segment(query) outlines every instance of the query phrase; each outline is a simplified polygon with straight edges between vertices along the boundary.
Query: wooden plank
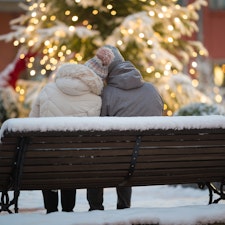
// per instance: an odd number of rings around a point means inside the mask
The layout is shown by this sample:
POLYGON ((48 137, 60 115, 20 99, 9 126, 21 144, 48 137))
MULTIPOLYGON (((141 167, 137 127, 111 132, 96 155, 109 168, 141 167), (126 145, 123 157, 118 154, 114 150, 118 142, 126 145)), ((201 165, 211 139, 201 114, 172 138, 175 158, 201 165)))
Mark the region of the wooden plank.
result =
POLYGON ((133 150, 132 148, 128 149, 123 149, 119 148, 117 149, 103 149, 105 150, 99 149, 95 150, 91 149, 70 150, 66 149, 67 150, 34 150, 26 152, 26 158, 34 158, 32 157, 39 158, 49 158, 54 157, 54 158, 58 157, 62 158, 67 157, 83 157, 102 156, 108 157, 111 156, 115 156, 132 155, 133 150))
POLYGON ((67 133, 64 134, 66 135, 58 136, 59 137, 51 136, 40 136, 32 137, 32 135, 30 141, 32 144, 39 143, 62 143, 60 142, 69 143, 77 143, 81 142, 86 143, 92 143, 111 142, 125 142, 129 141, 131 142, 135 142, 136 138, 136 136, 131 135, 133 136, 125 135, 127 136, 119 135, 104 136, 100 135, 86 136, 76 134, 73 136, 67 136, 67 133))
POLYGON ((39 159, 33 158, 25 159, 24 164, 24 166, 28 166, 33 165, 33 166, 40 165, 73 165, 92 164, 97 164, 101 163, 104 164, 123 163, 129 164, 129 163, 131 160, 131 156, 124 156, 116 157, 118 156, 106 157, 98 157, 95 156, 91 157, 83 157, 57 158, 37 158, 39 159))
POLYGON ((96 170, 94 171, 101 170, 120 170, 122 169, 127 170, 129 167, 129 163, 125 164, 115 163, 113 164, 95 164, 77 165, 62 165, 44 166, 46 165, 40 166, 27 166, 23 168, 23 171, 26 172, 34 172, 38 170, 38 171, 43 172, 47 172, 45 171, 51 172, 66 171, 64 172, 73 171, 89 171, 96 170))
POLYGON ((205 146, 201 147, 191 146, 183 146, 179 148, 157 147, 158 146, 154 147, 150 146, 145 147, 141 146, 139 151, 139 155, 162 155, 167 154, 171 155, 182 154, 204 154, 215 154, 220 153, 225 154, 225 148, 224 146, 220 147, 205 146))
MULTIPOLYGON (((138 164, 139 163, 144 162, 172 162, 170 161, 175 162, 180 161, 178 162, 195 161, 209 161, 224 160, 224 164, 225 162, 225 154, 224 154, 218 153, 220 154, 179 154, 173 155, 173 157, 172 158, 170 154, 160 155, 139 155, 137 159, 138 164)), ((101 159, 104 160, 104 158, 101 159)))

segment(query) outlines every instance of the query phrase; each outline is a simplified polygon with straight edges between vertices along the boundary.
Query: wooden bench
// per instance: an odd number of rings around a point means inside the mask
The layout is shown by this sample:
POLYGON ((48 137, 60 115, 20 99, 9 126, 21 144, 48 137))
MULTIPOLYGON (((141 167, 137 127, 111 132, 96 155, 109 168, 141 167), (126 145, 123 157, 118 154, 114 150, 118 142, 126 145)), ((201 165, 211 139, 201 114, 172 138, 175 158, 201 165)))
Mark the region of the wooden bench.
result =
POLYGON ((21 190, 34 190, 51 189, 107 187, 126 186, 161 185, 196 183, 209 188, 209 203, 217 202, 221 199, 225 199, 223 189, 225 174, 225 116, 205 116, 197 117, 192 117, 89 117, 27 118, 9 119, 2 125, 0 133, 1 137, 0 152, 0 176, 1 206, 0 211, 7 211, 11 213, 10 207, 14 205, 14 211, 18 213, 18 198, 21 190), (221 184, 218 190, 213 185, 213 181, 221 184), (10 201, 8 191, 13 191, 14 195, 10 201), (214 193, 219 195, 218 199, 214 200, 214 193))

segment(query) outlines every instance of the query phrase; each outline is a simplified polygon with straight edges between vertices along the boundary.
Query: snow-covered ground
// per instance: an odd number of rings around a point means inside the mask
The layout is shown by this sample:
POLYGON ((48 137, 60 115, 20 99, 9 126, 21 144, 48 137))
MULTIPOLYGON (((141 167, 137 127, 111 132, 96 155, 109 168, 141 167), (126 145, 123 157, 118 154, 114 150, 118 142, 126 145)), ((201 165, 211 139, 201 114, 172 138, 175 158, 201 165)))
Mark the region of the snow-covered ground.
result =
POLYGON ((19 203, 20 214, 14 214, 0 213, 0 225, 77 225, 113 225, 148 224, 184 225, 201 224, 208 224, 216 222, 225 222, 225 202, 223 201, 217 204, 208 205, 208 191, 206 190, 195 189, 188 187, 176 186, 149 186, 145 187, 133 187, 132 206, 130 209, 119 210, 115 210, 116 204, 116 195, 114 187, 105 189, 104 199, 105 211, 96 211, 88 212, 88 204, 86 198, 86 189, 78 190, 77 195, 76 206, 73 213, 57 212, 46 215, 43 206, 42 196, 40 191, 23 191, 20 196, 19 203))

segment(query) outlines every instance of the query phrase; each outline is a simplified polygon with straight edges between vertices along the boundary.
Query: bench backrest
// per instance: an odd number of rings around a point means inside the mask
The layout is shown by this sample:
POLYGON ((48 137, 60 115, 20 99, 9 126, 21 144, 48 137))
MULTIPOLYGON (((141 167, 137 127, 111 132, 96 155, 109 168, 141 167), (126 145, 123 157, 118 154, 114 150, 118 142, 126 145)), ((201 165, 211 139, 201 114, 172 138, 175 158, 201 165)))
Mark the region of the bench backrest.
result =
POLYGON ((125 130, 114 129, 110 130, 76 130, 72 131, 64 130, 54 130, 38 131, 5 129, 1 138, 0 153, 0 190, 5 190, 9 185, 13 189, 16 177, 21 177, 20 190, 57 189, 70 188, 105 187, 113 187, 121 185, 129 185, 133 186, 163 184, 201 183, 204 182, 223 181, 225 177, 225 129, 222 127, 214 128, 206 127, 205 129, 197 127, 195 128, 184 128, 180 130, 168 129, 149 129, 139 130, 137 129, 125 130), (23 163, 23 167, 19 166, 23 163))

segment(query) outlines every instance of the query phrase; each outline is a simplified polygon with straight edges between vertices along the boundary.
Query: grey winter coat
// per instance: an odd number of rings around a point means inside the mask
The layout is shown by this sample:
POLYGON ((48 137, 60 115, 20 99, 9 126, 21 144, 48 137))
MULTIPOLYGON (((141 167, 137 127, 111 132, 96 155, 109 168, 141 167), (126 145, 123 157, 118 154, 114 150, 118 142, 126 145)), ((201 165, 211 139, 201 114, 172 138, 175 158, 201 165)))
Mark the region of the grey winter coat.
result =
POLYGON ((158 92, 154 86, 150 83, 145 82, 142 77, 139 71, 134 67, 132 63, 128 61, 124 61, 110 66, 109 70, 109 74, 107 80, 107 86, 104 87, 102 95, 102 103, 101 116, 118 116, 122 117, 141 116, 162 116, 163 110, 163 102, 158 92))

